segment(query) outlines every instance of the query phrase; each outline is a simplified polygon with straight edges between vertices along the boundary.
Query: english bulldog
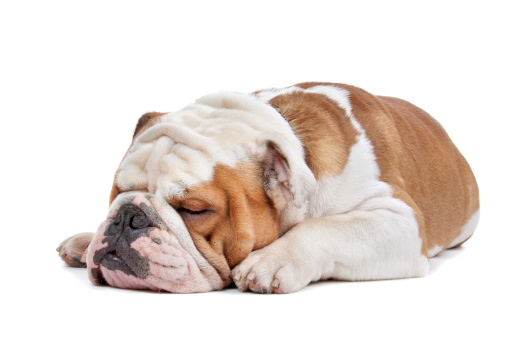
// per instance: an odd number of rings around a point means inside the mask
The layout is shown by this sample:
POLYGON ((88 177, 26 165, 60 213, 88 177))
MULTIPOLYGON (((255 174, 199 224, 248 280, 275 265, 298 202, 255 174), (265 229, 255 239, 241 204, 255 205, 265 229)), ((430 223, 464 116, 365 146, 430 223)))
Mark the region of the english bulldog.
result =
POLYGON ((376 96, 353 86, 328 83, 301 83, 288 88, 263 90, 248 94, 221 92, 205 96, 178 112, 145 114, 138 122, 132 142, 115 175, 107 218, 94 233, 78 234, 64 241, 57 249, 62 259, 71 266, 87 267, 90 280, 93 284, 135 289, 163 290, 175 293, 203 292, 222 289, 233 282, 241 290, 262 293, 292 293, 314 281, 331 279, 353 281, 394 279, 424 276, 428 271, 429 259, 446 249, 457 247, 470 238, 477 226, 479 215, 478 187, 470 167, 439 123, 418 107, 397 98, 376 96))

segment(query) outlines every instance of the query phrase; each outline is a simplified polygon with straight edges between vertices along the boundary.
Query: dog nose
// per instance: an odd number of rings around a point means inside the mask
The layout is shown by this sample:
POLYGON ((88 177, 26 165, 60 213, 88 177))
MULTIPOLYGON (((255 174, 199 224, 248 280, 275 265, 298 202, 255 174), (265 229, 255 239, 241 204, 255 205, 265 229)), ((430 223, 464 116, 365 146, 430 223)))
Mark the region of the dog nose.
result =
POLYGON ((120 229, 124 229, 128 227, 132 229, 142 229, 148 227, 152 225, 150 221, 144 212, 138 207, 134 205, 130 204, 125 204, 118 209, 117 215, 113 223, 118 226, 120 229))

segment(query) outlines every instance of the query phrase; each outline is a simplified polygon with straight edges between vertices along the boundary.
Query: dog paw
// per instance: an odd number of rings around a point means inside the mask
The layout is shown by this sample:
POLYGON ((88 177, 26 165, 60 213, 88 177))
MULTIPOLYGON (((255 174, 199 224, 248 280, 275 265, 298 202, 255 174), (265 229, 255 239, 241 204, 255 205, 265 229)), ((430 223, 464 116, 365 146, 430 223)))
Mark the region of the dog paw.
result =
POLYGON ((249 290, 258 293, 289 293, 297 291, 309 284, 312 280, 316 280, 314 268, 306 261, 298 255, 294 256, 289 252, 282 250, 276 250, 269 246, 265 248, 251 253, 246 259, 233 269, 232 274, 233 279, 238 289, 244 292, 249 290))
POLYGON ((93 233, 81 233, 68 238, 61 243, 56 250, 59 252, 59 255, 65 263, 66 262, 69 266, 76 267, 86 267, 86 259, 87 251, 88 247, 92 240, 94 235, 93 233))

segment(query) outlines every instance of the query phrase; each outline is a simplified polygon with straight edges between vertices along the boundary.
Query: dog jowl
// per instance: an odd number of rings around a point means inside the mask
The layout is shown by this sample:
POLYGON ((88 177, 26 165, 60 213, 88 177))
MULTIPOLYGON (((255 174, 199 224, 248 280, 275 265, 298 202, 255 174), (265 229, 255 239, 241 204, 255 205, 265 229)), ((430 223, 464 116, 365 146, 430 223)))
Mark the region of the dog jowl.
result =
POLYGON ((111 194, 109 214, 96 232, 79 234, 64 241, 58 248, 61 257, 71 266, 87 266, 91 282, 123 288, 161 290, 182 293, 220 290, 233 282, 240 290, 267 293, 285 293, 297 291, 311 282, 324 279, 367 280, 418 277, 426 275, 430 258, 446 249, 459 246, 473 235, 479 219, 478 187, 470 167, 440 125, 425 112, 405 101, 388 97, 375 96, 355 87, 328 83, 304 83, 287 88, 263 90, 248 95, 225 92, 205 96, 178 112, 145 114, 136 126, 133 140, 116 173, 111 194))

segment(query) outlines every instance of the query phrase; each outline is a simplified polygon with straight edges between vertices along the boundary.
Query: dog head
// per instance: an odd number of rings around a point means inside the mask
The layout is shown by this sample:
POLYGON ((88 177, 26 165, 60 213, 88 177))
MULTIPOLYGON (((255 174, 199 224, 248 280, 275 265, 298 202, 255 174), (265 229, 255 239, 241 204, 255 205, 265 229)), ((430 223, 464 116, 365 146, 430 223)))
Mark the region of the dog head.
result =
POLYGON ((106 284, 122 288, 162 290, 179 293, 211 291, 223 288, 231 282, 230 271, 253 251, 263 247, 277 239, 284 227, 284 212, 302 207, 315 186, 315 178, 304 162, 303 148, 285 120, 272 107, 244 94, 221 93, 202 98, 179 112, 166 114, 154 113, 145 114, 137 125, 132 143, 118 169, 114 180, 107 219, 101 224, 89 248, 87 262, 90 279, 96 284, 106 284))

